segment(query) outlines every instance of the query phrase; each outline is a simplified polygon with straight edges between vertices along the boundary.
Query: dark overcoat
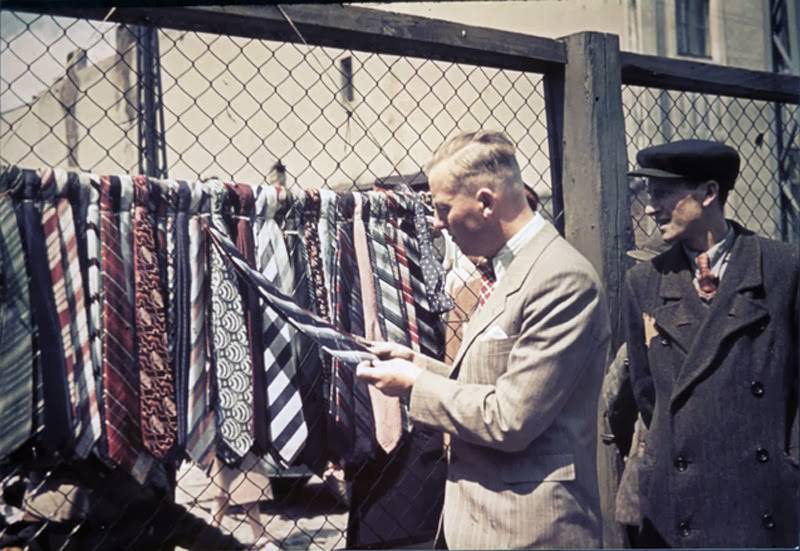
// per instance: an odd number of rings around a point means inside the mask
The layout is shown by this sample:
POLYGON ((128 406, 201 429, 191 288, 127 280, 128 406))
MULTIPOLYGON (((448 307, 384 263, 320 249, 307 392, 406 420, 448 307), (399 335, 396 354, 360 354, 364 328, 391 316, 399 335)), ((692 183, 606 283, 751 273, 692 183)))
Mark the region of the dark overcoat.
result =
POLYGON ((800 281, 797 246, 759 237, 731 221, 737 236, 724 277, 710 306, 700 300, 693 286, 690 262, 679 243, 651 261, 637 265, 627 273, 625 292, 626 330, 635 400, 649 429, 644 457, 639 472, 644 525, 645 546, 665 545, 684 547, 796 546, 798 542, 798 483, 800 479, 797 444, 798 392, 798 349, 800 341, 800 281))

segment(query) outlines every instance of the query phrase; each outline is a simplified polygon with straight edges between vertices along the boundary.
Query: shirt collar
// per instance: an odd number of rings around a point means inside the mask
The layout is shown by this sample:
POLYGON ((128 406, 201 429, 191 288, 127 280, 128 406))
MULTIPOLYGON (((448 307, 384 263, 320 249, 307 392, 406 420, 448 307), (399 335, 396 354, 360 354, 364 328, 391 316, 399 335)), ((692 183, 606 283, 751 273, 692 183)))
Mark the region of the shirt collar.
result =
POLYGON ((492 259, 492 265, 495 275, 495 282, 499 281, 513 260, 525 246, 541 229, 546 222, 539 212, 535 212, 533 218, 507 241, 494 256, 492 259))

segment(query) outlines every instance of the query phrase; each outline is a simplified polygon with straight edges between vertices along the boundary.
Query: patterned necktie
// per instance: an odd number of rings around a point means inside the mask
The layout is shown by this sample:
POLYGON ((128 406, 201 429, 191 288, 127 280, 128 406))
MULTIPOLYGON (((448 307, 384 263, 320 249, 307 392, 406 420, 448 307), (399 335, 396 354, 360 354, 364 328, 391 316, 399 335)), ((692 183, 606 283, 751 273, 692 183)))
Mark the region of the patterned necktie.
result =
POLYGON ((496 279, 491 260, 486 260, 476 265, 481 277, 481 284, 479 298, 479 304, 482 306, 488 301, 493 291, 496 279))
MULTIPOLYGON (((218 448, 218 454, 223 461, 231 466, 237 464, 253 446, 253 409, 252 366, 243 311, 242 301, 235 274, 226 265, 220 252, 211 247, 209 253, 211 280, 211 328, 216 372, 218 448)), ((217 228, 224 228, 225 224, 222 214, 225 203, 226 188, 219 182, 215 181, 208 184, 212 202, 211 208, 212 222, 217 228)))
POLYGON ((166 327, 164 294, 160 284, 160 268, 156 251, 156 235, 148 213, 149 184, 146 176, 137 176, 134 181, 133 250, 135 297, 135 313, 137 344, 136 348, 140 379, 141 428, 143 444, 156 458, 162 458, 174 447, 177 431, 177 410, 175 402, 174 376, 169 362, 166 327))
POLYGON ((207 352, 208 341, 206 320, 208 283, 206 276, 208 262, 205 220, 202 216, 206 206, 206 198, 201 183, 192 183, 191 191, 190 217, 188 223, 190 283, 189 295, 191 312, 190 327, 190 358, 188 388, 187 435, 186 449, 191 458, 203 468, 210 467, 214 454, 214 443, 216 436, 216 427, 211 397, 213 392, 210 361, 207 352))
MULTIPOLYGON (((264 364, 266 381, 268 418, 272 446, 281 460, 288 465, 294 460, 306 442, 308 431, 304 416, 301 397, 295 383, 296 367, 291 344, 297 333, 274 309, 265 304, 262 309, 263 321, 264 364)), ((257 237, 257 267, 263 278, 278 289, 292 288, 292 272, 289 258, 281 231, 275 219, 278 209, 282 188, 275 186, 261 186, 256 201, 256 213, 261 222, 257 237)))
POLYGON ((697 278, 697 284, 698 294, 703 300, 708 301, 712 300, 717 290, 719 278, 712 273, 710 266, 710 259, 708 254, 704 252, 698 255, 696 260, 699 272, 697 278))
MULTIPOLYGON (((354 194, 356 201, 353 218, 353 238, 361 288, 364 322, 364 337, 372 341, 384 339, 378 319, 378 308, 375 285, 375 281, 372 277, 370 258, 363 211, 361 194, 354 194)), ((386 453, 390 453, 398 444, 402 436, 402 418, 399 399, 385 395, 371 384, 367 388, 371 402, 375 428, 375 434, 377 442, 386 453)))
POLYGON ((426 292, 431 311, 438 314, 451 310, 454 306, 454 302, 444 289, 445 280, 443 267, 437 260, 434 250, 430 227, 428 221, 422 201, 417 198, 413 203, 415 229, 419 247, 422 273, 424 279, 426 292))
POLYGON ((122 256, 121 232, 117 222, 120 217, 115 211, 115 206, 119 205, 120 189, 120 179, 113 177, 103 176, 101 180, 100 209, 100 236, 102 267, 103 299, 103 343, 102 359, 105 384, 104 397, 108 451, 110 459, 128 472, 134 472, 141 445, 139 422, 139 383, 136 371, 136 360, 134 354, 134 318, 133 305, 129 300, 127 291, 125 262, 122 256))
POLYGON ((33 408, 33 347, 31 317, 25 257, 11 195, 21 183, 21 172, 15 168, 7 168, 0 173, 0 272, 2 276, 0 296, 3 325, 3 336, 0 341, 0 460, 19 447, 31 436, 33 408))
POLYGON ((43 185, 51 191, 47 193, 51 198, 43 208, 42 224, 45 233, 55 304, 61 326, 61 335, 75 423, 76 453, 81 457, 86 458, 101 434, 94 375, 95 371, 91 353, 84 286, 78 255, 77 240, 72 209, 67 194, 68 175, 63 171, 48 171, 43 175, 43 185))
MULTIPOLYGON (((240 284, 241 292, 244 307, 246 324, 251 357, 253 366, 253 382, 254 438, 260 450, 264 451, 268 450, 269 442, 267 412, 266 383, 264 371, 263 346, 261 337, 263 333, 263 322, 257 293, 246 285, 240 284)), ((256 254, 252 224, 254 213, 254 195, 252 186, 244 184, 236 184, 229 187, 230 191, 235 195, 238 201, 238 213, 236 227, 236 245, 250 266, 255 268, 255 258, 256 254)))

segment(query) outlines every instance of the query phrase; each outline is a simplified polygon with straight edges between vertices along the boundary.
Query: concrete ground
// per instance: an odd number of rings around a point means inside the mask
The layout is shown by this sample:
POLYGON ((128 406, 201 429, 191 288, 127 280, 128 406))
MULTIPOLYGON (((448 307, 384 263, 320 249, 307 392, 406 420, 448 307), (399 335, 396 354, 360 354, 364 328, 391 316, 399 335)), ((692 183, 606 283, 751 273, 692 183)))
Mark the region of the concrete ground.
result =
MULTIPOLYGON (((263 535, 257 540, 247 522, 244 509, 240 506, 229 507, 222 521, 222 531, 232 534, 244 544, 253 545, 253 549, 303 549, 326 550, 341 549, 345 547, 345 534, 347 522, 347 508, 335 496, 332 478, 325 482, 314 476, 306 484, 299 483, 282 491, 280 487, 275 488, 275 499, 261 501, 258 508, 263 535)), ((177 475, 176 502, 183 505, 193 514, 211 523, 215 492, 214 485, 201 469, 185 463, 177 475)), ((282 482, 292 481, 284 478, 282 482)))

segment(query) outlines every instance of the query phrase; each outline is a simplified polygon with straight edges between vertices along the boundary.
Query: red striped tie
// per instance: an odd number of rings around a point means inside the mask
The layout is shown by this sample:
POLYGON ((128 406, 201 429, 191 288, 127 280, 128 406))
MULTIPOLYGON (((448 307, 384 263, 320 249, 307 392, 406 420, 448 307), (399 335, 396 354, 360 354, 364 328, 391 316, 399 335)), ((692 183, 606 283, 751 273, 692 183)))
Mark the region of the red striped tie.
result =
POLYGON ((103 360, 105 416, 109 458, 129 472, 133 471, 141 444, 139 429, 139 392, 134 354, 134 313, 126 292, 124 263, 121 255, 120 234, 112 199, 112 183, 110 177, 104 176, 101 181, 100 207, 101 211, 101 258, 104 299, 103 304, 103 360))
POLYGON ((481 306, 485 304, 491 296, 496 279, 491 260, 486 260, 479 263, 476 266, 481 276, 481 285, 479 299, 479 303, 481 306))

